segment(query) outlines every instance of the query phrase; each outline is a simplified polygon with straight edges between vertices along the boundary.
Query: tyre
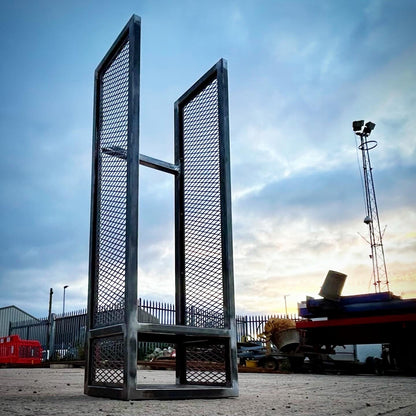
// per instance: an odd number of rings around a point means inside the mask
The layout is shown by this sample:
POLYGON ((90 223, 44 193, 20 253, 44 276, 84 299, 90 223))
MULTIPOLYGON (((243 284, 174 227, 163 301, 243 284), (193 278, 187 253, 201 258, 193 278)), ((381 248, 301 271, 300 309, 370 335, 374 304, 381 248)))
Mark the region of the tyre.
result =
POLYGON ((279 366, 278 362, 275 358, 271 357, 266 357, 261 363, 262 367, 268 370, 276 371, 277 370, 279 366))

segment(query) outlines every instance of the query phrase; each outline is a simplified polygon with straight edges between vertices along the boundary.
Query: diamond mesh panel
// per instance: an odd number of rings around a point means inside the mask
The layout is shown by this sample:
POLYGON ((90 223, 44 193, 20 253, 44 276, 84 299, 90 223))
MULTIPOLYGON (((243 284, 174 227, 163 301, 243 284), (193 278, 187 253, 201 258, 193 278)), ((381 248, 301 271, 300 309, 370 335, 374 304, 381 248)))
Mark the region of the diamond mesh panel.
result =
POLYGON ((223 300, 222 245, 222 238, 220 188, 219 131, 218 95, 217 80, 215 79, 183 107, 184 173, 185 270, 186 324, 199 327, 224 327, 223 300), (191 312, 195 309, 199 311, 198 320, 191 312), (205 318, 208 316, 216 316, 215 320, 205 318))
POLYGON ((124 315, 125 282, 126 218, 127 186, 127 160, 119 155, 127 152, 128 127, 129 55, 129 42, 126 42, 118 54, 102 75, 99 110, 99 130, 98 134, 99 148, 103 152, 99 155, 98 172, 98 215, 96 256, 97 260, 97 291, 94 315, 94 326, 102 326, 123 321, 124 315))
POLYGON ((190 346, 186 346, 186 356, 187 360, 186 365, 186 379, 187 383, 192 384, 219 385, 226 385, 225 352, 225 345, 215 345, 204 344, 206 345, 190 346))
POLYGON ((119 386, 123 384, 124 376, 124 344, 122 336, 118 337, 111 337, 96 339, 93 340, 92 345, 92 371, 93 377, 92 384, 94 385, 107 386, 119 386))

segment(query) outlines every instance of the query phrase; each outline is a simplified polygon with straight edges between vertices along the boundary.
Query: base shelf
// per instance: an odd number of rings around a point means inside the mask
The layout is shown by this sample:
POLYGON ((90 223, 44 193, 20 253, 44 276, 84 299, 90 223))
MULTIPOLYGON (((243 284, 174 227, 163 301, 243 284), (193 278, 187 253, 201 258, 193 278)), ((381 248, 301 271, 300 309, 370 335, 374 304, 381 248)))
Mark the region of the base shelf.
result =
POLYGON ((127 400, 165 400, 188 399, 204 399, 227 398, 238 397, 238 384, 230 387, 222 386, 212 386, 185 384, 170 384, 166 385, 148 384, 138 384, 136 389, 126 396, 122 389, 118 388, 101 387, 93 386, 88 386, 86 390, 86 394, 93 396, 127 400))

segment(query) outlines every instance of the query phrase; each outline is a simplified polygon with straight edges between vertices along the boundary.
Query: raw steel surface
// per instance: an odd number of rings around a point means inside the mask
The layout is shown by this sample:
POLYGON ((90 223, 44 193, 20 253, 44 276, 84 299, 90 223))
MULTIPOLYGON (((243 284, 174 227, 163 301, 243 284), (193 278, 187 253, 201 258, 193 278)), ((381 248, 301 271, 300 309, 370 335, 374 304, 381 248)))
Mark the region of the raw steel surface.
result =
MULTIPOLYGON (((97 415, 102 416, 147 415, 196 415, 254 415, 258 416, 265 415, 295 415, 324 416, 328 415, 389 416, 416 416, 416 379, 412 377, 291 374, 259 374, 247 373, 239 374, 240 396, 237 398, 204 400, 122 401, 87 396, 83 394, 84 369, 41 369, 0 369, 0 415, 54 416, 97 415)), ((140 382, 165 384, 174 382, 174 371, 139 370, 140 382)))

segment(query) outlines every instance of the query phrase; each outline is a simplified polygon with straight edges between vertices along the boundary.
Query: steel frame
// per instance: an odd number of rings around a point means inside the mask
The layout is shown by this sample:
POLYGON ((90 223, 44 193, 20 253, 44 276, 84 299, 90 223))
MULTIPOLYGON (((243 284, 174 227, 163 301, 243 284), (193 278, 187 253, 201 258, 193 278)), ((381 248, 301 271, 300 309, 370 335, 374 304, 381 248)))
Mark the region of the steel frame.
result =
POLYGON ((133 16, 97 68, 95 78, 90 250, 87 333, 87 356, 84 391, 88 395, 128 400, 155 399, 217 398, 238 396, 232 247, 227 62, 221 59, 175 103, 175 163, 172 164, 139 154, 140 18, 133 16), (138 190, 139 164, 175 175, 175 263, 176 325, 163 325, 138 321, 138 292, 138 190), (137 384, 137 342, 168 342, 176 345, 176 384, 156 385, 137 384), (202 187, 211 180, 209 187, 204 190, 202 199, 192 200, 196 187, 202 187), (204 241, 202 248, 192 246, 194 229, 204 241), (195 301, 203 317, 194 320, 195 301), (206 146, 210 146, 211 155, 207 159, 204 152, 206 146), (205 294, 211 291, 218 296, 213 300, 205 294), (208 101, 204 102, 204 91, 208 91, 208 101), (220 320, 212 318, 219 311, 220 320), (189 150, 189 141, 195 147, 189 150), (212 226, 219 232, 213 234, 212 226), (208 222, 206 215, 213 217, 208 222), (211 127, 207 133, 207 122, 211 127), (205 209, 206 214, 198 214, 205 209))

